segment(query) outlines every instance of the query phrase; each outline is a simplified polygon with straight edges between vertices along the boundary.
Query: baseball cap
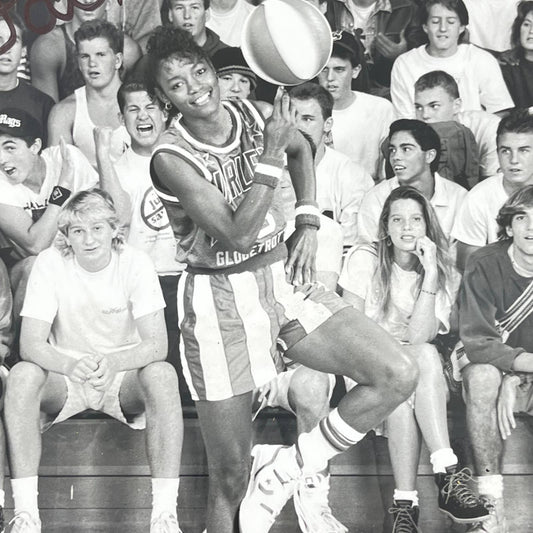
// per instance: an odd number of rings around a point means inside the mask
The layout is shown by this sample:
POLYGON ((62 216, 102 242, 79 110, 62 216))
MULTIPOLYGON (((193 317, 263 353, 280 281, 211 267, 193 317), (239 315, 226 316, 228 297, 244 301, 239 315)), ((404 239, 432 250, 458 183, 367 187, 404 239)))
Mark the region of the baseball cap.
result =
POLYGON ((5 108, 0 111, 0 134, 4 134, 10 136, 18 138, 23 138, 27 137, 36 139, 37 138, 43 139, 43 128, 39 121, 34 117, 25 111, 17 108, 5 108))
POLYGON ((218 76, 221 76, 225 74, 237 73, 249 78, 253 89, 257 86, 257 78, 255 73, 251 70, 244 57, 240 48, 236 47, 228 47, 218 50, 212 57, 212 62, 218 76))
POLYGON ((340 48, 346 50, 351 55, 355 62, 355 64, 361 64, 364 57, 364 48, 359 38, 347 31, 341 31, 336 31, 332 33, 333 41, 333 56, 335 56, 335 50, 340 48))

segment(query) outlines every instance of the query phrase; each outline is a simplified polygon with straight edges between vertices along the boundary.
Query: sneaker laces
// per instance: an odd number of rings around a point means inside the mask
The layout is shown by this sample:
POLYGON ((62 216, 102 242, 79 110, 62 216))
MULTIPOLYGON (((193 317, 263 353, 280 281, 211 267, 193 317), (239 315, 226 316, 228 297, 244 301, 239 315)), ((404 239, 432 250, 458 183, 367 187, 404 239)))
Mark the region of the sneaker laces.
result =
POLYGON ((413 517, 410 511, 412 508, 401 506, 393 506, 387 511, 394 516, 393 529, 394 533, 414 533, 412 532, 420 533, 420 530, 413 517))
POLYGON ((329 503, 329 477, 322 474, 315 474, 317 475, 307 477, 299 483, 294 494, 294 505, 298 517, 299 523, 303 533, 347 533, 348 529, 333 516, 329 503))
POLYGON ((455 498, 460 505, 464 507, 470 507, 478 505, 480 502, 479 498, 475 495, 467 483, 474 481, 472 475, 472 471, 466 467, 464 469, 446 476, 446 482, 442 489, 442 494, 446 496, 445 500, 447 504, 450 497, 455 498))
POLYGON ((28 528, 31 531, 41 531, 40 526, 38 521, 27 512, 23 511, 14 515, 8 525, 11 526, 10 531, 23 531, 28 528))

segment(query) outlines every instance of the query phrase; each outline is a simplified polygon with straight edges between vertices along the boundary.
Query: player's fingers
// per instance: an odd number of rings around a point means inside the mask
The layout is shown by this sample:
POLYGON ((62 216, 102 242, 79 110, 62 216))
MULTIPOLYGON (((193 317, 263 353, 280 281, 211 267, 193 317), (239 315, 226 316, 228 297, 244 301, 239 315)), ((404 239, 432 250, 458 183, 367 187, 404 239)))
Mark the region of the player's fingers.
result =
POLYGON ((291 121, 291 108, 290 97, 288 93, 284 88, 283 91, 281 102, 281 111, 282 115, 287 121, 291 121))
POLYGON ((274 98, 272 116, 274 118, 279 117, 281 113, 281 103, 284 90, 283 86, 279 86, 277 90, 274 98))

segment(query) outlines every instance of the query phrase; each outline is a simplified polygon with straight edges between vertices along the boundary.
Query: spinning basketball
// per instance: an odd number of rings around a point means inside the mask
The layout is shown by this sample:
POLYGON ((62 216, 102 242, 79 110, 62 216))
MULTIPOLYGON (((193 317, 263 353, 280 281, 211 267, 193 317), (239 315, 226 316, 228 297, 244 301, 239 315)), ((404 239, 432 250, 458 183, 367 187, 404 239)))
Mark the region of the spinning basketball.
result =
POLYGON ((254 72, 267 81, 280 85, 297 85, 315 77, 322 69, 328 61, 332 47, 331 29, 325 18, 316 7, 304 0, 266 0, 253 11, 246 20, 242 35, 242 51, 248 63, 254 72))

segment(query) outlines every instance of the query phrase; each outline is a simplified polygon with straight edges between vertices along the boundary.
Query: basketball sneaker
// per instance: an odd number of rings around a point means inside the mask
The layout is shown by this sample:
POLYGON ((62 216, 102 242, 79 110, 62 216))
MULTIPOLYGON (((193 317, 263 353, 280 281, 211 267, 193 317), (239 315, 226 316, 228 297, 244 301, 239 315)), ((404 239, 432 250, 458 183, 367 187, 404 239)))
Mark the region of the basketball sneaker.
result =
POLYGON ((150 524, 150 533, 181 533, 177 519, 176 515, 166 512, 161 514, 157 517, 152 520, 150 524))
POLYGON ((305 477, 297 482, 294 495, 294 504, 300 528, 303 533, 345 533, 349 530, 333 516, 328 499, 330 484, 330 476, 319 473, 312 476, 305 477))
POLYGON ((10 528, 8 533, 41 533, 41 521, 35 518, 28 513, 23 511, 24 512, 17 513, 9 523, 10 528))
POLYGON ((418 527, 419 513, 419 507, 414 505, 412 501, 408 500, 395 500, 392 507, 388 511, 393 517, 392 533, 421 533, 421 531, 418 527))
POLYGON ((288 500, 292 497, 295 489, 296 481, 301 475, 301 469, 297 461, 294 448, 280 445, 255 445, 252 451, 253 460, 248 489, 240 507, 239 519, 242 533, 266 533, 270 530, 276 519, 288 500))
POLYGON ((482 522, 477 522, 471 525, 471 526, 467 531, 467 533, 508 533, 508 530, 504 512, 503 498, 493 499, 485 498, 485 503, 489 511, 489 515, 488 519, 482 522))
POLYGON ((447 473, 439 473, 435 474, 435 481, 438 487, 438 505, 440 510, 452 518, 455 522, 462 523, 469 523, 477 521, 481 522, 489 518, 489 512, 483 500, 475 495, 468 484, 473 481, 471 472, 467 467, 457 472, 454 467, 447 468, 447 473))

